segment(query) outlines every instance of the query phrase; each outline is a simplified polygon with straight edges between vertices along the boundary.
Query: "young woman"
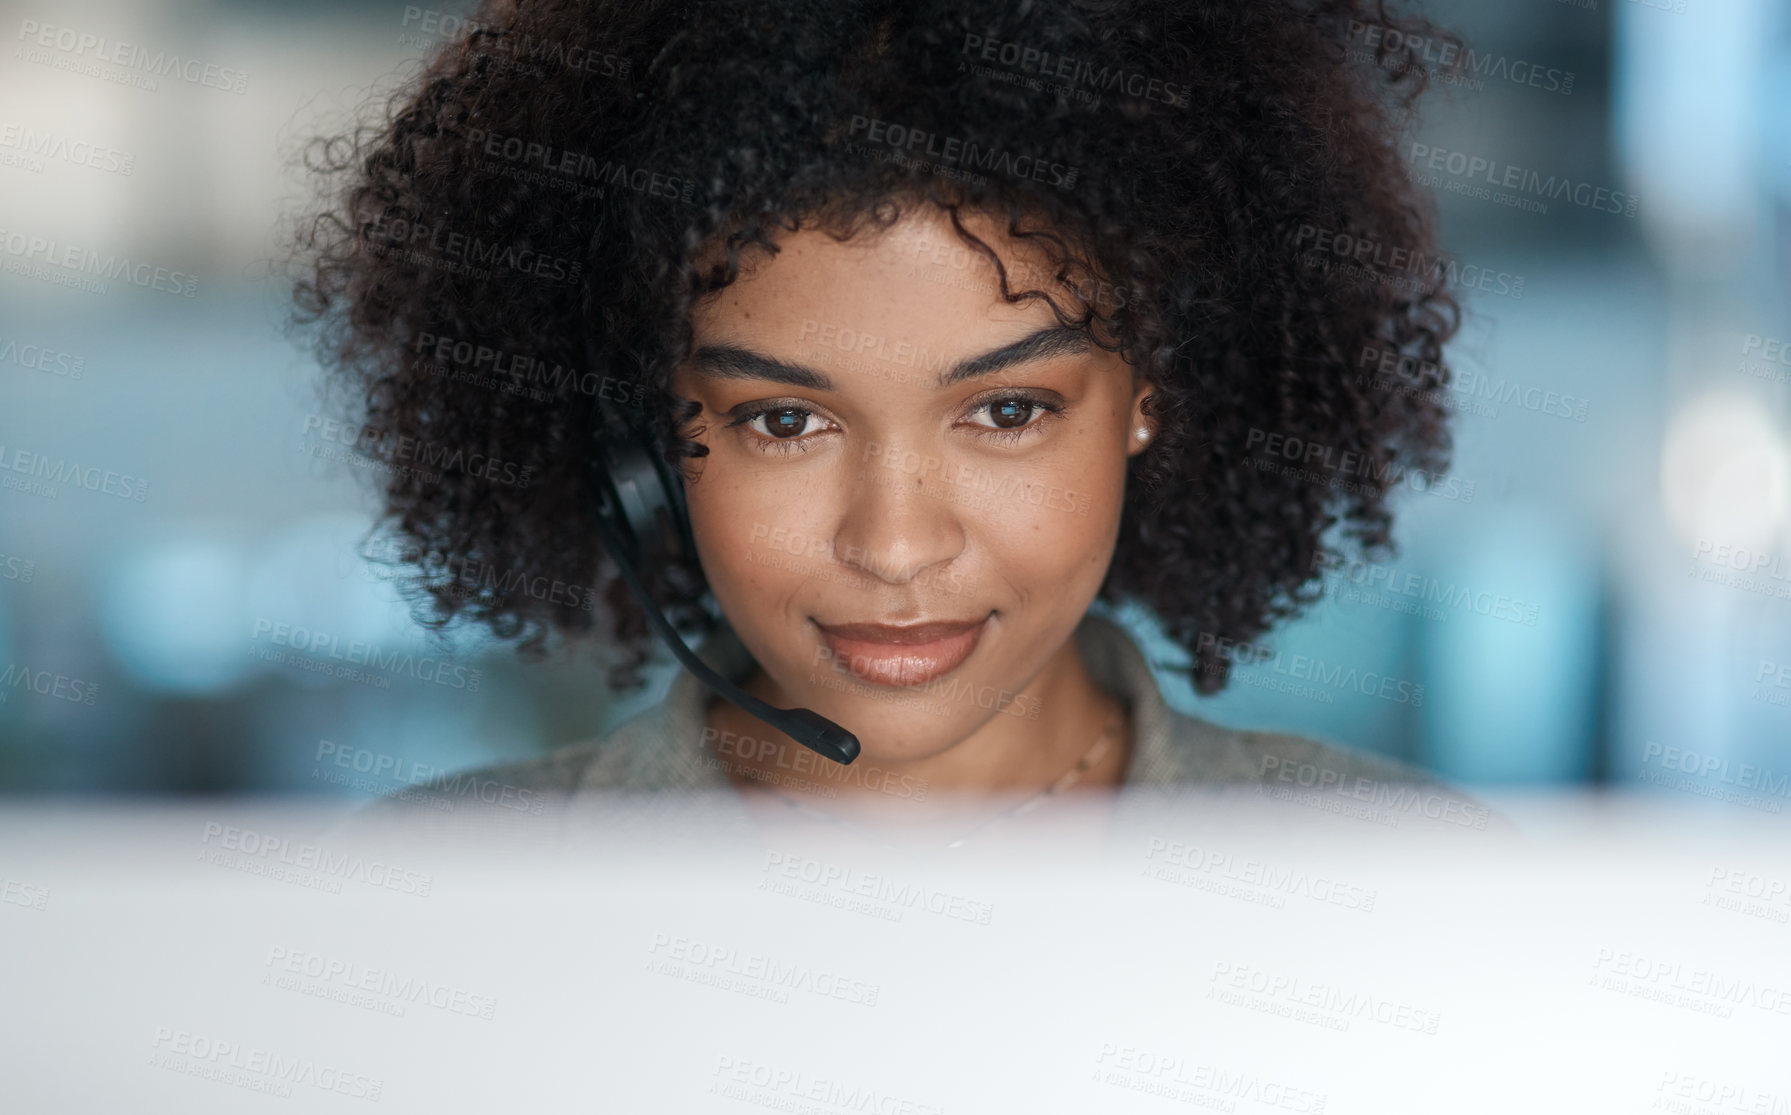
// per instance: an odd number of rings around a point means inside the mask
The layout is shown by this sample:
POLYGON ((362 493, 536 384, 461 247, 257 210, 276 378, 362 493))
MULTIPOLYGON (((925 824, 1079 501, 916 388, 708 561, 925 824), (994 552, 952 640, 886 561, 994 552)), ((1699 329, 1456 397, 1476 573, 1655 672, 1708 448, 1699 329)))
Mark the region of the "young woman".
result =
POLYGON ((622 652, 612 679, 632 685, 650 649, 649 629, 602 545, 590 502, 598 403, 631 413, 682 473, 695 556, 649 558, 647 588, 718 669, 773 706, 811 709, 857 733, 863 753, 849 766, 819 756, 680 673, 663 703, 607 736, 479 777, 521 791, 734 788, 748 801, 888 824, 949 793, 1011 797, 1023 809, 1070 786, 1277 780, 1310 787, 1418 777, 1399 765, 1296 737, 1229 731, 1167 707, 1137 647, 1091 605, 1144 604, 1187 654, 1198 691, 1223 688, 1234 653, 1313 600, 1324 561, 1344 548, 1389 549, 1388 493, 1405 469, 1446 467, 1443 345, 1456 327, 1427 216, 1395 146, 1424 74, 1410 48, 1438 33, 1368 0, 1053 0, 1040 4, 493 0, 445 37, 379 124, 320 145, 314 167, 337 180, 336 202, 306 228, 299 312, 358 401, 362 448, 386 461, 388 518, 434 625, 469 617, 536 654, 558 637, 594 635, 622 652), (1263 447, 1293 440, 1324 452, 1296 469, 1263 447))

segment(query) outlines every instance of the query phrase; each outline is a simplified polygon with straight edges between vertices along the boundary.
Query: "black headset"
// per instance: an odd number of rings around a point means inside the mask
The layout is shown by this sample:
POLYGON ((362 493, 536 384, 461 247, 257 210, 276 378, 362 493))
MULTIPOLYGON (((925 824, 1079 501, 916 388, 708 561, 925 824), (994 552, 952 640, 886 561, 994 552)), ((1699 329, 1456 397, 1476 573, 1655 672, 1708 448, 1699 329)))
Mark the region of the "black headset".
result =
POLYGON ((809 709, 780 709, 750 695, 712 669, 695 655, 648 593, 638 571, 648 560, 697 560, 681 477, 666 459, 661 442, 640 409, 621 406, 603 395, 601 386, 593 399, 591 504, 603 540, 629 590, 656 631, 686 669, 714 693, 819 754, 841 764, 850 764, 860 753, 859 739, 836 723, 809 709))

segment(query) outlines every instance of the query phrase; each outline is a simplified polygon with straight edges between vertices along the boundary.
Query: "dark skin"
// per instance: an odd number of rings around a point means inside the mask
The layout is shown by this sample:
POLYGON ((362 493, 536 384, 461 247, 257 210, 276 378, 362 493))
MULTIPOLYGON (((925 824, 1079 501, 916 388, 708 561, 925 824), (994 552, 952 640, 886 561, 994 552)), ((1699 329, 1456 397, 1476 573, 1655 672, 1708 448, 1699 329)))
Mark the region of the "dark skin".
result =
MULTIPOLYGON (((707 713, 722 767, 743 790, 771 778, 797 798, 858 816, 921 818, 934 808, 866 785, 925 786, 928 803, 963 794, 1032 795, 1078 764, 1113 719, 1120 728, 1077 787, 1120 784, 1131 753, 1131 727, 1118 701, 1093 683, 1071 636, 1105 578, 1117 536, 1128 458, 1144 449, 1154 425, 1141 410, 1149 391, 1121 358, 1063 330, 1043 302, 1004 303, 994 269, 985 259, 967 260, 944 215, 916 208, 887 230, 870 230, 843 242, 811 229, 784 236, 777 255, 759 258, 693 314, 695 359, 676 373, 672 391, 704 407, 687 432, 709 448, 686 489, 704 575, 732 627, 759 665, 744 687, 777 707, 807 707, 852 729, 863 746, 856 763, 881 775, 858 781, 727 702, 713 701, 707 713), (970 656, 932 686, 870 682, 833 664, 816 623, 904 624, 977 618, 991 616, 970 656), (750 354, 822 374, 777 381, 760 360, 703 361, 705 349, 750 354), (983 355, 974 373, 942 385, 942 371, 983 355), (725 733, 763 743, 724 745, 725 733)), ((987 221, 965 222, 1024 274, 1049 273, 987 221)))

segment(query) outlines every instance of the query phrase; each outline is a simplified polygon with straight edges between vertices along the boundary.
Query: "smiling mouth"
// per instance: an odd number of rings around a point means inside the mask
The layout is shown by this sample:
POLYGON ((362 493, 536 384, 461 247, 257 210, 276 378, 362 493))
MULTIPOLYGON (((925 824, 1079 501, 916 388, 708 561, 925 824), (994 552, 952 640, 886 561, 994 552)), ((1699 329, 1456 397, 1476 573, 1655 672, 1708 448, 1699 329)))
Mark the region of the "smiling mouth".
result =
POLYGON ((924 684, 957 669, 974 650, 993 613, 975 620, 939 622, 900 626, 876 624, 816 624, 835 661, 865 681, 881 685, 908 687, 924 684))

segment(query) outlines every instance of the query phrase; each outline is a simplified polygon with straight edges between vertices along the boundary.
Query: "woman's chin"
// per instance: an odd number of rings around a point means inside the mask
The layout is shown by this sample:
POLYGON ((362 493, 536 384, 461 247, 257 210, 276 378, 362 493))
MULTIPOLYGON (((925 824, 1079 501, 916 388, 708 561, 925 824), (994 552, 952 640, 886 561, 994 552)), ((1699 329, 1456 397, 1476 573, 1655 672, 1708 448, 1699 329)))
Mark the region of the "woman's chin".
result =
POLYGON ((804 705, 858 735, 862 750, 854 766, 874 761, 896 763, 925 759, 944 752, 1002 713, 998 710, 981 708, 969 702, 894 690, 890 699, 852 698, 824 691, 812 694, 812 702, 804 705))

